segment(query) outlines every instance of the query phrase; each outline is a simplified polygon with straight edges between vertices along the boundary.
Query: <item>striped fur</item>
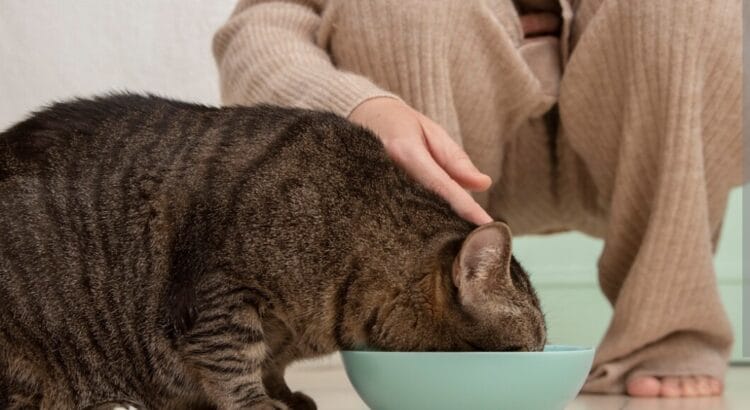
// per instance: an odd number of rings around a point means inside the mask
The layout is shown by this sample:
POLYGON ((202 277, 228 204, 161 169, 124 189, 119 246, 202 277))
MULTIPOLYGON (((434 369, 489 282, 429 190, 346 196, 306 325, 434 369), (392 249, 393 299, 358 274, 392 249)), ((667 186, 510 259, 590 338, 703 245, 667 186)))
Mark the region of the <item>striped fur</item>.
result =
POLYGON ((53 105, 0 134, 0 383, 0 408, 87 408, 117 401, 135 403, 141 408, 308 409, 316 406, 305 394, 290 391, 282 377, 289 362, 363 345, 396 350, 540 349, 545 340, 544 319, 526 274, 508 252, 500 258, 488 248, 509 248, 510 233, 502 223, 477 228, 457 217, 445 203, 413 182, 391 164, 374 135, 332 114, 267 106, 212 108, 153 97, 116 95, 53 105), (494 255, 490 262, 480 255, 494 255))

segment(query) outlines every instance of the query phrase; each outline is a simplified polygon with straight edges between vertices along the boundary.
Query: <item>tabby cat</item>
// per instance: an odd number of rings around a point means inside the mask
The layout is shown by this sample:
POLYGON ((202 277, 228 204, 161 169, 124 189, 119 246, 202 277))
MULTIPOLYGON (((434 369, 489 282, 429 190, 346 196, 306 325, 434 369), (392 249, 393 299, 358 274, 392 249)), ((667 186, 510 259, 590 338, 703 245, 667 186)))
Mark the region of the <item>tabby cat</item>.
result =
POLYGON ((0 134, 0 407, 57 409, 94 407, 112 401, 135 403, 139 408, 314 409, 315 403, 302 393, 290 391, 283 379, 284 369, 291 361, 359 347, 406 351, 541 350, 547 334, 540 306, 526 273, 511 255, 511 231, 501 221, 477 227, 456 216, 447 203, 418 185, 390 161, 375 135, 331 113, 266 106, 213 108, 149 96, 122 94, 55 104, 0 134))

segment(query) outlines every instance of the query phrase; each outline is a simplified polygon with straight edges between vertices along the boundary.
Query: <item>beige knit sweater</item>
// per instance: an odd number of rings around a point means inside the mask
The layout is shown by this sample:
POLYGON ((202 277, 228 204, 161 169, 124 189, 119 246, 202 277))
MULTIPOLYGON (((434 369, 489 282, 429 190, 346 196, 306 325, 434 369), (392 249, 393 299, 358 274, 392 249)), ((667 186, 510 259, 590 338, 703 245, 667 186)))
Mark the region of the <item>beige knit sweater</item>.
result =
POLYGON ((668 375, 705 374, 722 378, 733 336, 718 296, 711 258, 730 188, 740 182, 741 4, 739 0, 524 0, 524 6, 557 11, 565 18, 561 37, 523 41, 516 7, 511 0, 386 0, 241 1, 214 40, 214 52, 220 72, 224 104, 268 103, 331 110, 346 117, 361 101, 378 96, 399 97, 443 126, 466 150, 478 167, 496 181, 490 192, 476 197, 492 216, 507 219, 517 234, 574 228, 606 239, 599 263, 599 278, 603 291, 615 308, 613 320, 600 346, 585 391, 621 393, 628 378, 640 374, 668 375), (542 117, 557 102, 560 114, 559 131, 556 135, 542 117))
MULTIPOLYGON (((337 69, 326 52, 328 37, 334 29, 334 20, 330 15, 336 11, 326 7, 325 0, 307 2, 243 1, 238 4, 231 20, 214 38, 214 52, 222 74, 221 95, 225 104, 247 104, 255 102, 272 102, 284 105, 330 110, 346 117, 356 105, 368 98, 391 94, 383 90, 361 75, 337 69), (328 18, 323 19, 324 8, 328 18)), ((366 50, 351 49, 352 53, 370 53, 366 50)))

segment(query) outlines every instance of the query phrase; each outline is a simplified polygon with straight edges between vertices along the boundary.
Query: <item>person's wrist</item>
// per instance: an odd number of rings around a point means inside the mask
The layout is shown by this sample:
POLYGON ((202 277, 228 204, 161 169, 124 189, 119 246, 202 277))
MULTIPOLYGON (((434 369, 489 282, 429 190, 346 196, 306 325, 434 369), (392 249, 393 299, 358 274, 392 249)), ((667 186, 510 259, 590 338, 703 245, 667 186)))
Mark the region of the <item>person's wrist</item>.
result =
POLYGON ((386 104, 392 102, 404 104, 403 101, 396 97, 391 95, 379 95, 366 98, 354 106, 347 117, 351 121, 356 122, 360 122, 363 112, 369 108, 376 105, 386 104))

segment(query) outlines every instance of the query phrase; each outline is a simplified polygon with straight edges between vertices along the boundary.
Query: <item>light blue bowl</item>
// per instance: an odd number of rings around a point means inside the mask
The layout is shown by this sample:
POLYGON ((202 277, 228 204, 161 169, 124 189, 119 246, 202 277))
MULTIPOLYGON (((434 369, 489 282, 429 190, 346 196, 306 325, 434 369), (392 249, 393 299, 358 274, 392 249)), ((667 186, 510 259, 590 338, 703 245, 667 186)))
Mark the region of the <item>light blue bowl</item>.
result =
POLYGON ((378 410, 553 410, 562 409, 579 393, 593 361, 594 349, 589 348, 555 345, 547 345, 543 352, 408 352, 342 351, 342 357, 348 377, 360 397, 371 409, 378 410))

